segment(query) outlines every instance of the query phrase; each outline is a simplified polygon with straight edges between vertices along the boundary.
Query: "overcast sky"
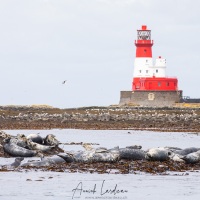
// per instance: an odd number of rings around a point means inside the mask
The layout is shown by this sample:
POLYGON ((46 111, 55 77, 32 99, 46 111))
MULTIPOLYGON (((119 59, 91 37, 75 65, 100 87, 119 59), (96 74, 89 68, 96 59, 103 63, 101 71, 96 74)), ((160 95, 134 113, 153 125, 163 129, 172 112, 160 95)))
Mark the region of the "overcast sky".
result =
POLYGON ((1 90, 0 105, 19 104, 17 105, 46 104, 62 108, 88 106, 100 106, 118 104, 121 90, 131 90, 135 53, 134 41, 136 37, 136 30, 146 24, 152 31, 152 39, 154 40, 153 57, 161 56, 167 59, 167 75, 179 77, 179 89, 183 90, 183 96, 200 97, 200 11, 200 0, 168 0, 164 1, 158 0, 0 0, 0 86, 1 90), (66 84, 62 84, 63 80, 67 80, 66 84))

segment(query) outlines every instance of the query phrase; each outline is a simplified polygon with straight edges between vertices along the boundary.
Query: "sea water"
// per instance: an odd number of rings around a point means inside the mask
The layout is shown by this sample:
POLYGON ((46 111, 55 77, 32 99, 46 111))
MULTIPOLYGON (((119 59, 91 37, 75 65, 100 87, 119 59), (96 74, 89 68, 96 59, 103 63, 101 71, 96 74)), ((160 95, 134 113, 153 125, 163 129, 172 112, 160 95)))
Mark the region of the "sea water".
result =
MULTIPOLYGON (((195 200, 200 198, 200 174, 198 171, 194 172, 187 172, 188 174, 181 172, 170 172, 169 175, 154 175, 145 173, 127 174, 101 174, 79 173, 57 172, 48 172, 36 171, 13 172, 0 172, 0 200, 8 199, 9 200, 14 199, 19 200, 24 199, 28 199, 32 200, 37 199, 56 199, 60 200, 69 199, 111 199, 150 200, 161 199, 163 200, 174 199, 178 200, 189 199, 195 200)), ((199 133, 163 132, 137 131, 131 130, 85 130, 63 129, 55 129, 51 130, 5 130, 8 134, 16 135, 20 133, 27 135, 33 133, 40 133, 41 136, 45 136, 48 134, 54 134, 61 143, 69 143, 73 142, 78 143, 82 142, 89 143, 95 143, 94 147, 105 147, 109 148, 117 146, 122 147, 133 145, 141 145, 144 150, 154 147, 169 146, 173 146, 182 148, 191 147, 200 147, 200 137, 199 133)), ((59 145, 66 150, 83 150, 82 145, 66 145, 59 145)), ((14 159, 12 158, 6 159, 4 158, 0 158, 1 164, 10 164, 14 159)), ((26 162, 28 158, 26 158, 24 162, 26 162)))

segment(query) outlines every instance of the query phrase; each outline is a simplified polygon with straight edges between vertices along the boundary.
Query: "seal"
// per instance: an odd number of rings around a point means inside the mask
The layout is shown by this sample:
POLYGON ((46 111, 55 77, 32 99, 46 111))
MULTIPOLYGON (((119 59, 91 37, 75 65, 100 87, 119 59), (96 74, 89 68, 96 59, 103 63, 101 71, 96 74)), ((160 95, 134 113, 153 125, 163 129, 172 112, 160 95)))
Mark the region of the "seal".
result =
POLYGON ((12 163, 8 165, 2 165, 0 166, 1 168, 12 169, 16 168, 20 166, 22 160, 23 162, 24 158, 20 157, 15 158, 15 161, 12 163))
POLYGON ((140 145, 133 145, 131 146, 126 146, 126 148, 131 149, 142 149, 142 146, 140 145))
POLYGON ((25 139, 15 137, 11 137, 13 138, 10 138, 10 143, 16 144, 16 145, 20 147, 27 148, 27 141, 23 140, 25 139))
POLYGON ((57 155, 59 156, 65 160, 65 161, 69 163, 70 162, 91 162, 89 163, 96 162, 115 162, 119 160, 120 156, 119 149, 115 148, 111 149, 101 148, 96 148, 98 149, 93 149, 84 151, 72 152, 67 152, 59 154, 57 155))
POLYGON ((200 150, 192 153, 190 153, 188 154, 182 158, 186 163, 189 163, 194 164, 199 162, 200 160, 200 150))
POLYGON ((3 146, 4 151, 10 155, 16 157, 31 157, 36 155, 37 153, 37 151, 33 151, 28 149, 26 149, 17 145, 17 144, 12 142, 12 140, 10 143, 10 140, 12 139, 8 138, 4 140, 5 144, 3 146))
POLYGON ((57 155, 65 160, 65 162, 69 163, 76 162, 75 157, 74 159, 74 154, 69 152, 64 152, 66 153, 60 153, 57 155))
POLYGON ((125 147, 127 148, 120 148, 119 151, 120 155, 120 159, 133 160, 144 160, 146 157, 146 152, 140 149, 129 148, 125 147))
POLYGON ((28 139, 27 142, 28 148, 32 150, 38 150, 44 152, 46 152, 51 150, 56 146, 47 146, 43 145, 33 142, 31 141, 33 140, 28 139))
POLYGON ((34 167, 49 166, 61 163, 65 163, 66 161, 62 158, 59 156, 52 156, 54 157, 49 157, 41 158, 41 161, 37 161, 29 162, 23 164, 20 166, 25 167, 29 166, 32 167, 30 166, 34 167))
POLYGON ((171 151, 171 155, 169 155, 169 158, 174 161, 177 162, 184 162, 183 157, 182 155, 176 154, 172 152, 171 151))
POLYGON ((169 155, 171 155, 171 152, 163 148, 151 148, 153 149, 149 149, 146 154, 146 159, 152 161, 165 161, 169 159, 169 155))
POLYGON ((36 143, 41 144, 45 143, 44 142, 43 138, 38 134, 31 134, 27 136, 27 139, 31 140, 36 143))
POLYGON ((171 151, 182 150, 181 148, 177 147, 167 147, 169 146, 165 147, 164 148, 171 151))
POLYGON ((51 146, 55 146, 55 147, 59 145, 60 142, 56 139, 55 135, 51 134, 48 134, 44 139, 44 144, 47 145, 51 146))
POLYGON ((15 168, 19 166, 20 166, 21 162, 25 159, 22 157, 18 157, 14 159, 16 160, 11 164, 10 163, 10 167, 14 167, 15 168))
POLYGON ((182 150, 174 150, 173 152, 180 155, 184 156, 191 153, 196 152, 200 150, 200 148, 192 147, 188 148, 186 148, 182 150))

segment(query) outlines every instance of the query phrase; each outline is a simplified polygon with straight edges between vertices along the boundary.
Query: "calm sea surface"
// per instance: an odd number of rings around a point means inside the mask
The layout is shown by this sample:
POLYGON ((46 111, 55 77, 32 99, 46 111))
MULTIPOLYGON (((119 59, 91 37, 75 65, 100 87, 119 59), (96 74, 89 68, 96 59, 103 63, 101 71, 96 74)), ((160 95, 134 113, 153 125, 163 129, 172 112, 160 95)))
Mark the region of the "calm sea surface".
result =
MULTIPOLYGON (((23 172, 0 172, 0 200, 8 199, 9 200, 13 199, 17 200, 28 199, 32 200, 37 199, 56 199, 60 200, 69 199, 110 199, 151 200, 160 199, 165 200, 173 199, 178 200, 189 199, 193 200, 200 199, 200 172, 188 172, 189 176, 179 172, 164 176, 147 174, 143 173, 123 175, 119 174, 94 174, 66 173, 33 171, 23 172), (120 191, 117 193, 113 191, 120 191)), ((174 146, 182 148, 191 147, 191 146, 198 147, 200 146, 200 134, 160 132, 116 130, 88 130, 57 129, 53 130, 6 130, 6 132, 14 135, 21 133, 27 135, 31 133, 39 133, 43 136, 50 134, 55 134, 58 139, 63 143, 74 142, 80 142, 99 143, 94 147, 102 146, 110 148, 117 146, 123 147, 131 145, 142 145, 143 149, 145 150, 152 147, 167 146, 174 146)), ((82 150, 83 148, 79 145, 60 145, 66 150, 82 150)), ((15 159, 11 158, 7 159, 3 158, 0 158, 0 165, 11 163, 15 159)), ((24 162, 25 162, 31 158, 26 158, 24 162)))

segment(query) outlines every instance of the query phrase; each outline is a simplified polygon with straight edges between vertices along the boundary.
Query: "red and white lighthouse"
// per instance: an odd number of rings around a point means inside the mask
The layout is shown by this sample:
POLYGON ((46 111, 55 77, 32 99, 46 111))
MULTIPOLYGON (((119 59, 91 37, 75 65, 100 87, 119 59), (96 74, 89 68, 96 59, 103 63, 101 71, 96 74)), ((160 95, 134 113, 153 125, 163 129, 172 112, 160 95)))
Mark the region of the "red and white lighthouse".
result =
POLYGON ((159 91, 178 91, 178 82, 177 78, 174 78, 166 77, 166 59, 165 59, 160 56, 155 60, 155 65, 153 62, 152 56, 152 52, 153 40, 151 40, 151 30, 148 30, 146 25, 143 25, 140 30, 137 30, 137 40, 135 41, 136 51, 136 56, 134 64, 134 72, 132 86, 132 91, 146 91, 150 90, 159 91))

